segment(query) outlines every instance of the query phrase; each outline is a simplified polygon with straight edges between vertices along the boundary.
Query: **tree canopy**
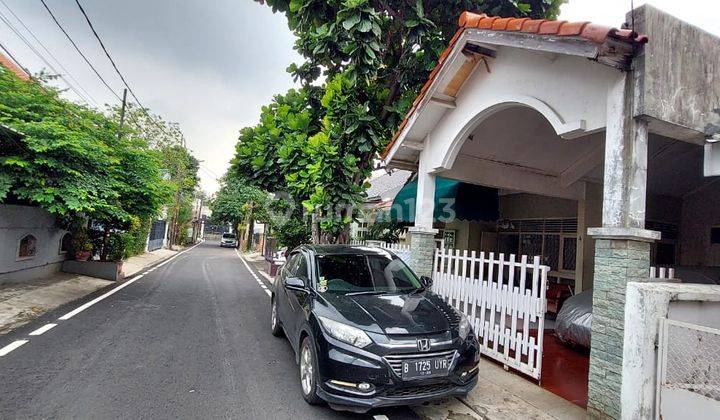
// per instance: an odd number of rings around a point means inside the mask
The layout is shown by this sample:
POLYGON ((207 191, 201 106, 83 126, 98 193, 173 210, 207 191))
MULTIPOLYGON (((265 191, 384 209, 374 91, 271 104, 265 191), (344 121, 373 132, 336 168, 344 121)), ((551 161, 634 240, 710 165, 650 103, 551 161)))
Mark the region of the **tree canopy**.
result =
POLYGON ((347 224, 352 220, 354 207, 362 200, 363 182, 369 174, 377 154, 391 136, 457 28, 457 20, 462 11, 468 10, 503 16, 525 16, 535 18, 555 18, 562 0, 416 0, 267 0, 261 1, 287 17, 289 26, 297 38, 295 48, 305 59, 304 63, 292 64, 287 69, 303 87, 276 96, 268 106, 263 107, 259 125, 242 129, 230 170, 269 191, 285 190, 301 203, 307 211, 316 215, 322 235, 314 240, 333 242, 346 240, 347 224))
POLYGON ((106 228, 135 229, 141 224, 146 231, 151 218, 158 216, 163 206, 167 206, 169 215, 188 214, 198 181, 198 161, 184 148, 182 134, 176 124, 167 123, 147 111, 129 105, 126 114, 126 124, 120 128, 119 107, 109 108, 106 113, 62 99, 61 92, 44 83, 47 77, 42 75, 31 81, 20 80, 16 75, 0 66, 0 123, 15 131, 16 135, 0 136, 0 203, 14 203, 40 206, 73 226, 72 219, 83 216, 102 223, 106 228))
POLYGON ((37 205, 58 216, 86 215, 94 219, 115 225, 129 224, 134 216, 156 214, 170 192, 168 184, 162 180, 161 165, 162 156, 142 139, 132 136, 118 136, 119 124, 99 111, 61 99, 58 91, 38 82, 23 81, 9 71, 0 68, 0 122, 22 134, 13 138, 4 138, 0 153, 0 202, 14 201, 37 205))
POLYGON ((257 219, 263 220, 266 216, 264 212, 268 205, 269 198, 267 193, 257 187, 251 185, 240 180, 235 177, 224 177, 221 181, 221 187, 210 202, 210 208, 212 213, 213 221, 221 223, 226 223, 232 225, 235 229, 252 214, 257 219))

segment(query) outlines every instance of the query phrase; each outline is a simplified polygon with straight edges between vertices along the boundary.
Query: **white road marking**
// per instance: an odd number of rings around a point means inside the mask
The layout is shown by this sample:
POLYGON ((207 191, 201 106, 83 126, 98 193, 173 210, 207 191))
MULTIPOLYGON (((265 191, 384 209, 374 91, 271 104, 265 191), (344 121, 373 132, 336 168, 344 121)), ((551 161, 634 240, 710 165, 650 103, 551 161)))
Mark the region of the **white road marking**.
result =
POLYGON ((99 302, 130 285, 145 276, 141 274, 131 279, 117 287, 102 295, 88 302, 58 318, 60 320, 66 320, 71 318, 75 315, 81 312, 99 302))
POLYGON ((51 329, 58 325, 54 323, 49 323, 29 333, 30 336, 34 336, 41 335, 51 329))
POLYGON ((376 420, 389 420, 389 418, 385 415, 374 415, 374 417, 372 417, 376 420))
MULTIPOLYGON (((88 308, 110 296, 135 282, 144 276, 144 274, 136 276, 106 293, 88 302, 60 317, 59 320, 65 320, 69 319, 88 308)), ((158 268, 170 262, 184 253, 191 250, 203 242, 199 242, 199 243, 171 257, 154 268, 158 268)))
POLYGON ((7 355, 7 354, 25 344, 30 341, 28 340, 17 340, 0 349, 0 357, 7 355))
POLYGON ((235 248, 235 252, 238 257, 243 263, 247 269, 253 277, 263 289, 266 293, 268 296, 272 296, 270 291, 253 271, 245 260, 235 248))

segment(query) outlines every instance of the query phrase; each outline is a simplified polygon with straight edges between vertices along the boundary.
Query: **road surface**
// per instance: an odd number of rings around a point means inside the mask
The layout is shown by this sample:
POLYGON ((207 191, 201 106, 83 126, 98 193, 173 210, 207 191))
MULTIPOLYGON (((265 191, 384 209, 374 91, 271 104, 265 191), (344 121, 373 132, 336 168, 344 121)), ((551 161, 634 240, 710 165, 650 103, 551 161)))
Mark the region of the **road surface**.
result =
POLYGON ((373 411, 364 416, 334 412, 326 406, 311 407, 302 400, 297 369, 289 342, 270 335, 269 296, 233 249, 217 247, 217 242, 206 242, 177 256, 133 281, 106 289, 46 314, 29 324, 0 338, 0 346, 7 354, 0 356, 0 418, 195 418, 304 419, 369 418, 410 419, 418 417, 408 408, 373 411))

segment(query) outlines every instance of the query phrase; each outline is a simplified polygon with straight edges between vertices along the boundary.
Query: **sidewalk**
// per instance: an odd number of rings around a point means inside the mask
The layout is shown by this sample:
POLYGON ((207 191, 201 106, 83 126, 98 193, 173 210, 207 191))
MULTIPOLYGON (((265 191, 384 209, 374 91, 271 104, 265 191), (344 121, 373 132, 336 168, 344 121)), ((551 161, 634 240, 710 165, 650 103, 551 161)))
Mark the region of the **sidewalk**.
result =
POLYGON ((180 251, 176 251, 167 249, 160 249, 135 256, 130 258, 123 263, 123 272, 125 277, 128 278, 133 276, 137 273, 141 271, 146 267, 160 261, 171 257, 180 251))
MULTIPOLYGON (((507 372, 500 366, 482 357, 479 366, 479 378, 478 385, 466 398, 460 399, 452 398, 425 405, 411 407, 417 414, 426 419, 474 419, 491 420, 522 419, 559 420, 582 419, 586 418, 586 410, 550 392, 512 372, 507 372)), ((268 264, 260 253, 244 254, 244 258, 255 270, 272 284, 274 280, 267 274, 268 264)))
MULTIPOLYGON (((58 272, 51 277, 38 279, 28 282, 0 285, 0 335, 4 334, 61 305, 71 302, 95 291, 115 283, 112 281, 62 272, 58 272)), ((177 254, 177 252, 163 249, 132 257, 124 263, 123 270, 127 279, 149 265, 153 264, 177 254)))

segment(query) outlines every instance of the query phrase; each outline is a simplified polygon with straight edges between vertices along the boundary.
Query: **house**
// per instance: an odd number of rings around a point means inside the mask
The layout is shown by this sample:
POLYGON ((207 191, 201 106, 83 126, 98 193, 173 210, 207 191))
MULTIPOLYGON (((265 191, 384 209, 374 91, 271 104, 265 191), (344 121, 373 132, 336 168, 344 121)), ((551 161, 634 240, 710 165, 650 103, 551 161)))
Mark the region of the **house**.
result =
POLYGON ((351 236, 359 240, 364 239, 370 225, 372 225, 379 214, 389 209, 393 202, 397 193, 401 190, 412 174, 410 171, 400 170, 386 171, 382 169, 375 169, 367 181, 370 185, 365 193, 366 197, 361 209, 358 220, 351 224, 351 236))
MULTIPOLYGON (((68 232, 57 227, 55 223, 55 217, 41 208, 25 205, 21 202, 0 204, 0 284, 26 281, 39 277, 46 276, 59 272, 70 248, 72 238, 68 232)), ((7 141, 18 141, 23 135, 4 125, 0 125, 0 145, 7 141)))
MULTIPOLYGON (((459 19, 459 28, 382 156, 388 167, 417 172, 417 186, 414 221, 409 231, 413 268, 421 275, 437 274, 438 262, 445 257, 463 264, 474 250, 512 258, 491 264, 498 266, 498 293, 513 293, 512 282, 506 292, 508 267, 516 267, 515 257, 539 258, 549 285, 564 286, 574 293, 593 289, 592 343, 589 358, 587 413, 597 418, 638 418, 627 413, 651 413, 655 410, 652 378, 626 391, 635 359, 629 361, 625 326, 631 317, 645 318, 641 312, 626 314, 626 286, 634 281, 650 281, 650 266, 672 267, 692 277, 720 278, 720 143, 720 61, 719 39, 647 5, 630 12, 622 29, 581 22, 503 18, 464 12, 459 19), (439 228, 434 216, 440 177, 498 190, 498 221, 482 227, 497 240, 474 241, 473 249, 458 250, 456 256, 434 252, 439 228)), ((492 324, 489 331, 507 347, 528 342, 492 324)), ((542 352, 542 333, 528 343, 542 352)), ((717 286, 707 286, 701 295, 717 296, 717 286)), ((531 356, 527 373, 541 375, 531 356)), ((716 318, 696 316, 697 323, 714 323, 716 318)), ((548 304, 542 290, 539 308, 548 304)), ((510 361, 507 351, 497 359, 510 361)), ((524 363, 516 352, 518 366, 524 363)))

